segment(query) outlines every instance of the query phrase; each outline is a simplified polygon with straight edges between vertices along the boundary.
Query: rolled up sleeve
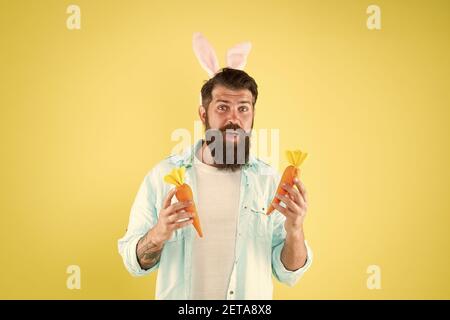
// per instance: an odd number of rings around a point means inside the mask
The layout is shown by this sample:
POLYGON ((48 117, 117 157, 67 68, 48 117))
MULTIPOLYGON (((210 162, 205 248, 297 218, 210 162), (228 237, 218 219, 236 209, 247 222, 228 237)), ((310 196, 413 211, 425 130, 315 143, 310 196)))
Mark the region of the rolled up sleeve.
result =
POLYGON ((124 264, 127 270, 131 275, 136 276, 142 276, 152 272, 156 270, 159 266, 159 262, 149 269, 146 270, 141 268, 137 258, 136 249, 137 244, 139 240, 143 235, 135 236, 128 239, 121 239, 119 242, 119 252, 123 259, 124 264))
POLYGON ((308 270, 312 263, 313 258, 313 254, 311 249, 305 239, 305 245, 307 249, 307 258, 306 262, 304 266, 294 271, 287 270, 283 264, 281 260, 281 252, 286 241, 283 241, 274 247, 272 251, 272 267, 273 273, 277 280, 288 285, 289 286, 293 286, 297 283, 304 273, 308 270))

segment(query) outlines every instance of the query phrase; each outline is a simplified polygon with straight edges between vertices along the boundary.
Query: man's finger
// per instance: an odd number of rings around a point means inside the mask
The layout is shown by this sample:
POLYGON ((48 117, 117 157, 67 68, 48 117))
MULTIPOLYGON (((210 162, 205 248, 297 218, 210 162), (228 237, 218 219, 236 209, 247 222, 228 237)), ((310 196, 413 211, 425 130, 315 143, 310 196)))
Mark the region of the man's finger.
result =
POLYGON ((287 184, 283 184, 285 185, 282 185, 282 188, 286 190, 290 195, 294 197, 294 201, 298 204, 300 204, 300 199, 301 195, 299 191, 295 188, 287 184))
POLYGON ((272 202, 272 206, 278 211, 282 214, 287 217, 291 214, 290 213, 288 209, 281 206, 281 205, 274 202, 273 204, 272 202))
POLYGON ((294 182, 300 192, 302 196, 305 201, 306 203, 307 201, 307 194, 306 189, 304 185, 298 178, 294 178, 294 182))
POLYGON ((177 202, 171 205, 167 208, 168 212, 168 215, 171 215, 176 213, 180 210, 188 207, 192 205, 192 203, 191 201, 187 201, 185 202, 177 202))
POLYGON ((174 228, 173 230, 179 229, 192 224, 193 223, 193 219, 192 218, 186 221, 180 222, 174 224, 174 228))
POLYGON ((295 212, 298 208, 297 204, 290 198, 286 195, 276 194, 275 196, 281 201, 286 204, 287 207, 291 209, 291 211, 293 211, 295 212))
POLYGON ((171 203, 171 201, 176 192, 176 189, 174 188, 170 190, 166 196, 163 202, 163 209, 165 209, 169 207, 171 203))
POLYGON ((178 212, 180 213, 176 213, 169 216, 168 221, 171 223, 178 223, 180 219, 181 220, 192 218, 192 214, 189 212, 178 212))

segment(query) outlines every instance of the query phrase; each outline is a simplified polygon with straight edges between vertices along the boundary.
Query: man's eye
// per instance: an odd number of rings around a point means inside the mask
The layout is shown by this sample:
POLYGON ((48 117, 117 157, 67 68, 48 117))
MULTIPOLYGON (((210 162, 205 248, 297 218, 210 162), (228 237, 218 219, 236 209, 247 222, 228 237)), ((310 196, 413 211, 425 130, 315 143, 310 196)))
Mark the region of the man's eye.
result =
POLYGON ((227 108, 228 107, 224 105, 220 105, 219 107, 218 105, 218 109, 222 111, 226 110, 227 108))
POLYGON ((242 112, 244 112, 248 111, 248 107, 247 106, 243 106, 238 109, 242 112))

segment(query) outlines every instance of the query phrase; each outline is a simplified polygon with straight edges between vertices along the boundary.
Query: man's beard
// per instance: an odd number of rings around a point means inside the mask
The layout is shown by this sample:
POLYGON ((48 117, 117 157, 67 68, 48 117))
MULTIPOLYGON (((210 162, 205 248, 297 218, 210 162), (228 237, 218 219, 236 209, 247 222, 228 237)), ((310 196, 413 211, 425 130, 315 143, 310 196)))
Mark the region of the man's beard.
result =
POLYGON ((250 144, 250 139, 251 133, 246 133, 239 125, 233 124, 228 124, 218 129, 211 129, 209 123, 208 118, 206 118, 206 125, 205 142, 212 157, 216 168, 223 170, 227 170, 236 171, 249 162, 250 144), (236 141, 229 141, 225 138, 227 133, 235 134, 240 138, 236 141))

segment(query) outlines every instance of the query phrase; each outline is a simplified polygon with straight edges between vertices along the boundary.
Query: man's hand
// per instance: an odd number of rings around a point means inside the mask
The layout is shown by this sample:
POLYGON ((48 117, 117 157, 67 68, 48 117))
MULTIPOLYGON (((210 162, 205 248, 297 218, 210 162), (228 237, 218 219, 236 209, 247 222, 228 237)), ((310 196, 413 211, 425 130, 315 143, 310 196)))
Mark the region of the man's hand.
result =
POLYGON ((177 190, 172 189, 167 195, 163 202, 163 208, 160 212, 157 224, 151 229, 138 241, 136 249, 137 258, 141 268, 146 270, 157 264, 161 256, 161 253, 165 242, 172 237, 173 232, 176 230, 191 224, 193 223, 192 214, 184 210, 184 209, 192 204, 189 202, 178 202, 171 205, 171 201, 177 190), (181 219, 185 219, 180 222, 181 219))
POLYGON ((286 232, 289 234, 295 234, 303 232, 303 223, 306 216, 307 210, 307 205, 306 190, 302 182, 295 177, 294 183, 297 188, 292 187, 288 185, 282 185, 282 188, 286 190, 289 193, 285 195, 276 194, 276 197, 286 205, 286 209, 279 204, 274 203, 273 205, 275 209, 281 213, 286 217, 285 226, 286 232))
POLYGON ((176 192, 176 189, 172 189, 167 195, 163 203, 163 208, 160 212, 158 221, 153 230, 154 230, 153 234, 157 242, 162 244, 170 238, 175 230, 182 228, 193 223, 193 217, 192 213, 183 210, 191 205, 192 205, 192 201, 184 202, 177 202, 171 205, 171 201, 176 192))

